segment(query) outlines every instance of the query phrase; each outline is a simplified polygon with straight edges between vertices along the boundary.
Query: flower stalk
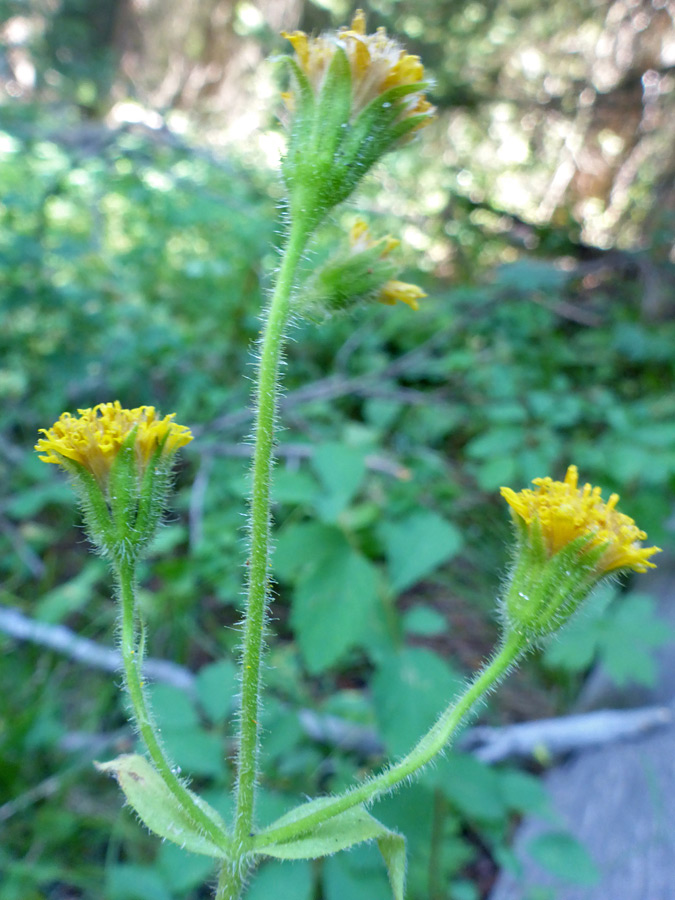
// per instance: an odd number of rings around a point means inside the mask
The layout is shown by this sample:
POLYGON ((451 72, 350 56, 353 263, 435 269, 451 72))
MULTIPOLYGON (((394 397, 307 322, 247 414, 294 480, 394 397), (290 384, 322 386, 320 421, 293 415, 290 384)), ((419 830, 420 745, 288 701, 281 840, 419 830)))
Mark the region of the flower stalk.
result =
POLYGON ((121 646, 126 686, 135 724, 156 770, 170 791, 199 829, 216 844, 227 850, 230 845, 229 839, 196 802, 176 773, 163 748, 146 697, 141 672, 143 653, 143 642, 139 637, 136 623, 138 618, 135 597, 135 565, 129 561, 115 567, 121 608, 121 646))
POLYGON ((392 790, 402 782, 418 773, 437 755, 445 749, 466 717, 505 676, 508 672, 528 650, 528 643, 519 636, 512 633, 506 637, 492 660, 475 675, 470 685, 458 699, 452 701, 433 726, 401 761, 387 768, 376 776, 336 797, 320 809, 312 812, 287 825, 266 829, 255 837, 254 845, 257 850, 273 844, 286 842, 303 835, 325 822, 353 807, 370 802, 392 790))
POLYGON ((235 823, 235 838, 242 843, 252 831, 257 773, 260 691, 260 669, 269 586, 269 566, 270 494, 275 424, 279 386, 279 366, 285 332, 290 312, 290 300, 296 271, 309 236, 303 222, 296 222, 291 230, 262 334, 258 372, 257 401, 250 515, 250 537, 249 576, 241 664, 241 700, 237 762, 237 789, 235 823))

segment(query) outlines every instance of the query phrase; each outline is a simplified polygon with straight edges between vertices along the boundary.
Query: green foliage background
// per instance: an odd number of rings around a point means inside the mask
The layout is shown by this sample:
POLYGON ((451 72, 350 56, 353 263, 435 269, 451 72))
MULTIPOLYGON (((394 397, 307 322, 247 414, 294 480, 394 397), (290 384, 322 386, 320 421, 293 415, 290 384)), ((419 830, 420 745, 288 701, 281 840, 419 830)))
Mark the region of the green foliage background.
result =
MULTIPOLYGON (((274 513, 277 541, 267 684, 261 822, 281 814, 298 796, 339 789, 378 763, 379 753, 310 738, 297 714, 301 709, 375 731, 387 755, 401 755, 488 651, 496 631, 491 604, 507 561, 508 519, 496 490, 577 464, 584 478, 622 494, 625 509, 665 548, 675 473, 674 327, 672 302, 646 304, 649 284, 667 298, 673 283, 672 208, 661 201, 668 156, 630 187, 630 216, 605 246, 565 203, 547 223, 501 207, 496 174, 476 167, 471 176, 484 193, 460 189, 466 160, 439 163, 448 123, 478 136, 490 130, 490 109, 510 57, 491 29, 507 18, 506 4, 493 4, 469 29, 466 4, 440 4, 417 23, 391 3, 374 10, 427 51, 438 80, 439 125, 383 166, 358 202, 380 231, 407 235, 419 248, 407 256, 410 280, 422 280, 429 295, 420 312, 376 307, 349 318, 294 325, 287 354, 274 513)), ((109 646, 114 643, 114 618, 105 566, 85 553, 77 512, 64 479, 30 452, 38 431, 62 413, 110 399, 172 411, 196 433, 176 475, 175 505, 145 567, 143 605, 151 636, 150 655, 175 660, 198 674, 191 692, 156 683, 154 702, 171 755, 217 807, 227 813, 238 632, 242 595, 250 389, 260 315, 284 228, 277 178, 259 156, 131 123, 112 129, 98 119, 109 103, 116 60, 107 25, 84 4, 64 3, 32 49, 40 91, 0 106, 0 397, 2 402, 0 549, 2 604, 109 646), (92 55, 75 65, 57 51, 83 33, 91 38, 92 55), (96 39, 108 49, 96 63, 96 39)), ((206 897, 210 863, 147 836, 90 763, 134 746, 114 677, 2 635, 0 813, 6 835, 0 848, 0 900, 68 897, 167 900, 206 897)), ((409 837, 411 898, 473 900, 485 896, 498 866, 518 866, 508 846, 512 825, 523 811, 550 817, 552 831, 532 851, 548 870, 592 881, 593 866, 554 820, 537 778, 507 766, 491 770, 466 753, 452 752, 419 782, 379 804, 377 816, 409 837)), ((493 722, 563 711, 586 669, 600 658, 618 681, 654 678, 650 649, 664 639, 649 598, 614 594, 602 597, 585 626, 556 644, 505 702, 492 701, 493 722)), ((251 888, 250 896, 322 900, 387 898, 386 879, 376 854, 367 849, 329 859, 321 865, 269 863, 251 888)), ((516 15, 532 39, 552 40, 556 16, 532 3, 516 15)), ((351 208, 331 222, 308 259, 308 270, 351 223, 351 208)), ((271 35, 237 4, 241 39, 271 45, 271 35)), ((326 4, 305 8, 307 22, 326 22, 326 4)), ((573 9, 580 22, 596 14, 579 3, 573 9)))

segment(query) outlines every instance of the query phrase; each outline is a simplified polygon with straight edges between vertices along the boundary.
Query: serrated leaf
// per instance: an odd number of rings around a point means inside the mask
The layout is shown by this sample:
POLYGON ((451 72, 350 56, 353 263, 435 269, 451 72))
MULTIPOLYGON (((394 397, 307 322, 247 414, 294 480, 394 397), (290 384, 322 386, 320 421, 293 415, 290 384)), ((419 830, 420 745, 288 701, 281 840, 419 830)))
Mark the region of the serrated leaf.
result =
POLYGON ((318 476, 325 491, 315 502, 318 511, 324 521, 333 521, 356 495, 362 483, 366 471, 364 450, 337 443, 324 443, 317 448, 311 459, 312 468, 318 476))
POLYGON ((116 778, 128 802, 132 806, 143 822, 152 832, 192 852, 218 858, 225 858, 224 847, 229 841, 225 824, 217 812, 193 792, 188 791, 195 802, 222 833, 224 843, 220 847, 204 834, 186 813, 159 775, 144 757, 136 754, 128 754, 106 763, 95 763, 97 769, 116 778))
MULTIPOLYGON (((308 834, 291 841, 262 847, 258 853, 280 859, 314 859, 327 856, 364 842, 376 841, 386 865, 394 900, 404 900, 405 886, 405 838, 401 835, 391 831, 367 812, 363 806, 357 806, 342 813, 317 826, 308 834)), ((293 822, 304 816, 333 802, 333 798, 319 798, 293 810, 269 826, 271 830, 293 822)))
POLYGON ((162 683, 156 683, 149 686, 148 690, 151 707, 161 729, 173 729, 188 730, 196 728, 200 722, 192 701, 183 690, 173 685, 162 683))
POLYGON ((156 867, 161 873, 166 884, 170 885, 173 892, 186 892, 196 888, 210 878, 215 864, 212 859, 202 856, 191 854, 172 843, 163 842, 159 850, 155 863, 156 867))
POLYGON ((502 797, 509 808, 516 811, 551 818, 552 816, 551 802, 542 781, 538 778, 528 773, 514 769, 500 769, 498 773, 502 797))
POLYGON ((302 522, 285 528, 278 535, 273 563, 275 574, 284 581, 299 580, 316 569, 317 564, 330 546, 341 537, 340 532, 333 527, 314 522, 302 522))
POLYGON ((435 513, 421 510, 398 522, 386 523, 382 528, 382 533, 386 547, 386 553, 391 584, 395 591, 400 592, 413 585, 456 554, 462 545, 462 536, 454 525, 435 513))
POLYGON ((297 586, 294 596, 291 619, 302 655, 309 671, 314 675, 329 668, 348 650, 363 643, 365 626, 373 606, 378 600, 377 588, 378 578, 376 569, 366 558, 353 549, 339 532, 334 531, 330 543, 323 546, 313 565, 297 586))
POLYGON ((379 729, 391 756, 398 756, 407 752, 419 737, 431 727, 439 714, 463 685, 463 679, 449 667, 447 663, 436 654, 423 648, 411 647, 386 656, 378 664, 377 671, 372 682, 372 689, 379 729))

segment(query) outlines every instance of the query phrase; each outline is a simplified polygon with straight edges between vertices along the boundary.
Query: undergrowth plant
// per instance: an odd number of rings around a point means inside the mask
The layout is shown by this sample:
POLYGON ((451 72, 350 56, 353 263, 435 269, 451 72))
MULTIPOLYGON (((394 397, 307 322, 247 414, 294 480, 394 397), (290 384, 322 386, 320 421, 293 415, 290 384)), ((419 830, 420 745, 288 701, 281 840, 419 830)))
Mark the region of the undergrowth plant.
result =
POLYGON ((270 501, 281 360, 289 322, 303 316, 319 326, 326 317, 373 302, 406 304, 415 311, 424 294, 417 286, 399 281, 394 254, 398 241, 388 236, 374 239, 365 220, 357 220, 345 245, 309 274, 301 267, 313 236, 334 208, 352 195, 366 173, 383 155, 427 125, 433 118, 422 64, 381 29, 367 35, 364 14, 358 11, 349 27, 314 39, 299 31, 286 35, 296 55, 284 58, 293 87, 285 96, 289 143, 282 170, 288 224, 281 260, 260 339, 256 389, 256 414, 248 538, 248 583, 239 668, 240 686, 233 815, 229 823, 190 786, 167 754, 155 721, 142 673, 146 638, 137 593, 138 565, 157 530, 165 507, 176 453, 193 439, 188 428, 146 406, 125 410, 118 401, 62 415, 36 444, 43 461, 64 467, 79 495, 87 530, 98 552, 109 561, 116 580, 120 639, 129 709, 148 756, 130 753, 98 767, 116 778, 129 802, 150 831, 191 851, 219 861, 216 900, 241 898, 261 859, 317 859, 366 842, 376 842, 385 861, 394 899, 403 900, 405 889, 405 837, 380 823, 368 810, 373 801, 415 777, 434 757, 443 752, 465 718, 521 658, 563 627, 602 579, 625 571, 645 572, 658 548, 641 546, 647 535, 617 509, 616 493, 605 503, 598 488, 579 486, 576 466, 569 466, 563 482, 539 477, 533 490, 502 489, 516 527, 512 567, 500 600, 501 639, 492 658, 448 705, 405 756, 343 792, 310 800, 271 823, 260 823, 255 811, 260 775, 259 753, 263 654, 271 587, 270 501))

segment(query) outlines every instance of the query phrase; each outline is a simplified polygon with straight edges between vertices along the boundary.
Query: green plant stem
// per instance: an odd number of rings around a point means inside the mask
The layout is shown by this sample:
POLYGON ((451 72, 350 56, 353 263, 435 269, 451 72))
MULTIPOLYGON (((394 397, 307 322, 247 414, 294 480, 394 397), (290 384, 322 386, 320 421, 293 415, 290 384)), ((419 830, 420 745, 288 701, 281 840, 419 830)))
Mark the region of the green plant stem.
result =
POLYGON ((196 825, 218 846, 228 850, 230 843, 228 837, 199 806, 191 794, 173 771, 161 745, 145 698, 140 671, 142 653, 139 649, 136 631, 135 592, 135 566, 133 562, 125 561, 116 565, 122 612, 121 645, 127 691, 131 701, 135 722, 153 763, 168 788, 196 825))
POLYGON ((225 864, 222 868, 220 874, 215 896, 215 900, 239 900, 245 886, 248 873, 248 866, 241 864, 241 860, 235 859, 231 865, 225 864))
POLYGON ((241 699, 237 767, 237 789, 235 823, 235 842, 241 846, 246 845, 253 826, 254 803, 257 777, 258 736, 259 728, 258 722, 261 658, 269 580, 269 542, 270 488, 279 375, 279 364, 290 307, 290 300, 295 273, 308 239, 307 228, 297 221, 291 230, 265 323, 261 342, 257 389, 257 406, 252 481, 248 595, 244 628, 241 668, 241 699))
POLYGON ((450 704, 434 725, 420 740, 405 758, 373 778, 337 797, 333 801, 301 818, 282 826, 264 831, 255 837, 253 846, 257 851, 268 845, 291 840, 309 831, 322 823, 359 804, 373 800, 377 796, 390 790, 397 784, 416 773, 444 748, 466 715, 505 675, 527 648, 526 642, 518 635, 511 633, 505 639, 494 657, 475 677, 464 693, 457 700, 450 704))

